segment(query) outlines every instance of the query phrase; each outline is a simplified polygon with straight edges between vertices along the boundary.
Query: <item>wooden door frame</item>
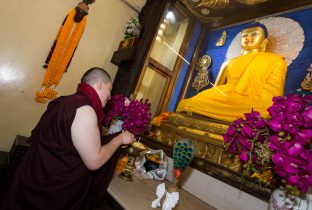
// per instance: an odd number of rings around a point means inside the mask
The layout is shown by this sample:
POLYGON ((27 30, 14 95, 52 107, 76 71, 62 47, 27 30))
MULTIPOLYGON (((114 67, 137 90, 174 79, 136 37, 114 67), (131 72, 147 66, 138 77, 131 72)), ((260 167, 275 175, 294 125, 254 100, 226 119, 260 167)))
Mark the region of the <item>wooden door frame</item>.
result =
MULTIPOLYGON (((169 106, 170 100, 172 96, 174 88, 177 82, 177 79, 179 75, 179 71, 184 63, 183 59, 178 56, 177 57, 172 71, 154 59, 149 56, 152 50, 152 47, 150 47, 142 69, 137 83, 135 89, 134 94, 134 98, 137 96, 139 89, 146 71, 147 67, 148 67, 154 70, 158 73, 167 78, 166 84, 160 100, 157 107, 155 115, 156 116, 163 112, 167 110, 169 106)), ((184 8, 182 4, 178 1, 175 8, 189 19, 189 22, 181 45, 178 53, 183 57, 185 57, 191 38, 195 28, 195 19, 193 15, 189 11, 184 8)), ((154 35, 153 42, 152 40, 151 46, 154 46, 156 40, 157 32, 163 19, 164 13, 158 24, 158 27, 154 35)), ((169 3, 168 3, 165 8, 169 8, 169 3)))

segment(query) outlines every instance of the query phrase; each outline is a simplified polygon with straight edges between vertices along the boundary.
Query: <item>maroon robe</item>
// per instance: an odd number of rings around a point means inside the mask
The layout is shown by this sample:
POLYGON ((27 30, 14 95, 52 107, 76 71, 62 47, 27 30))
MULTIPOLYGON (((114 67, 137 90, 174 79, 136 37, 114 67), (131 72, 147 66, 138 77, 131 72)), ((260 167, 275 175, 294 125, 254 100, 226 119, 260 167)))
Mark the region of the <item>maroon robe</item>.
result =
MULTIPOLYGON (((31 145, 21 162, 17 170, 10 188, 3 202, 2 209, 7 210, 47 210, 51 209, 56 210, 77 210, 81 209, 90 210, 101 202, 106 192, 109 183, 112 177, 118 159, 119 149, 106 164, 96 171, 90 171, 84 164, 72 142, 71 135, 71 127, 76 113, 76 109, 82 106, 87 105, 92 106, 92 102, 89 97, 82 93, 77 93, 72 95, 58 98, 49 103, 47 110, 43 115, 37 125, 33 130, 30 139, 31 145)), ((102 139, 102 144, 109 142, 116 134, 102 139)))

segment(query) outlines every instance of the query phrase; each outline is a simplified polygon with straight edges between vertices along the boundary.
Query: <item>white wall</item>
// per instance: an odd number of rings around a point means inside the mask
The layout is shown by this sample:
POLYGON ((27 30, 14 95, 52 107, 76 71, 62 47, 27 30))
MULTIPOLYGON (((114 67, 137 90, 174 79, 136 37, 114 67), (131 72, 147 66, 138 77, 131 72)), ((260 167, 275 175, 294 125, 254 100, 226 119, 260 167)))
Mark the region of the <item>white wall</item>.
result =
MULTIPOLYGON (((31 0, 1 0, 0 24, 1 28, 0 37, 0 151, 9 151, 16 135, 20 135, 29 136, 32 129, 35 125, 46 108, 46 106, 35 102, 35 92, 39 90, 45 71, 42 67, 61 24, 70 9, 74 7, 78 4, 79 0, 31 0)), ((86 27, 70 66, 67 73, 65 73, 56 90, 62 95, 70 94, 75 91, 81 76, 88 68, 95 66, 104 67, 111 75, 114 79, 116 73, 117 67, 110 62, 113 53, 118 47, 120 42, 123 38, 123 29, 127 20, 132 16, 138 15, 134 11, 129 8, 119 0, 98 0, 89 6, 90 8, 86 27)))
MULTIPOLYGON (((189 167, 183 172, 181 180, 181 187, 185 190, 189 192, 210 205, 219 210, 266 210, 269 204, 255 197, 216 179, 201 172, 195 169, 189 167)), ((169 158, 168 171, 167 179, 171 181, 173 180, 173 159, 169 158)))

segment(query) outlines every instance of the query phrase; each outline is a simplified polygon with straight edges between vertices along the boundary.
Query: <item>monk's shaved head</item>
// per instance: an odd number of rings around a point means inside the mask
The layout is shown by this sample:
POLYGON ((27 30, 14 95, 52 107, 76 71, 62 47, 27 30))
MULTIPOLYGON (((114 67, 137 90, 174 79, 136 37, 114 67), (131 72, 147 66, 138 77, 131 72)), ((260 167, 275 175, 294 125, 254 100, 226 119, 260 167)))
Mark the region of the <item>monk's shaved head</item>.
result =
POLYGON ((81 83, 86 83, 90 85, 92 85, 96 83, 97 81, 102 80, 105 84, 113 82, 111 80, 111 79, 110 75, 103 69, 98 67, 94 67, 85 72, 85 73, 81 79, 81 83))

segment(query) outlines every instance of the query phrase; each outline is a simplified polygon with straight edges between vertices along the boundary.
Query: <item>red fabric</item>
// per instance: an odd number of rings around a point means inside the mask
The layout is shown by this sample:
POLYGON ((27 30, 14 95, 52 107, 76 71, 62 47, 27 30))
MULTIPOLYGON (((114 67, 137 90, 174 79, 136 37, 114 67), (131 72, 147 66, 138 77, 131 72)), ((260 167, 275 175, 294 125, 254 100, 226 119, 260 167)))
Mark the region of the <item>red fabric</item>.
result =
POLYGON ((94 109, 95 109, 98 119, 99 126, 101 127, 104 115, 102 107, 101 101, 97 93, 94 89, 94 88, 89 85, 84 83, 80 83, 78 86, 77 90, 78 94, 80 92, 84 94, 90 99, 94 109))

